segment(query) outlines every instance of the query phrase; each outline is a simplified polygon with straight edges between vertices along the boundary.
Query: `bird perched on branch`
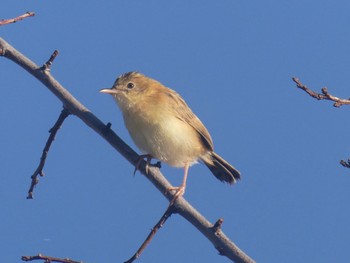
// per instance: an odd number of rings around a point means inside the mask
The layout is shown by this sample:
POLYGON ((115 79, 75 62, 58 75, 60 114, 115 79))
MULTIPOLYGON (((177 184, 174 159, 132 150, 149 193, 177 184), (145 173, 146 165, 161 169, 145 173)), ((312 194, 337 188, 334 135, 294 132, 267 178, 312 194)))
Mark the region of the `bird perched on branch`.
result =
MULTIPOLYGON (((147 158, 148 165, 151 159, 155 158, 172 166, 184 168, 184 175, 182 185, 168 190, 176 190, 172 203, 185 192, 186 183, 189 167, 198 161, 202 161, 219 180, 233 185, 240 177, 240 172, 232 166, 220 156, 214 152, 212 139, 206 128, 196 115, 191 110, 179 94, 163 85, 157 81, 137 72, 130 72, 124 74, 117 78, 112 88, 108 89, 103 89, 99 92, 110 94, 113 96, 122 112, 125 124, 133 140, 140 150, 144 153, 140 158, 147 158)), ((139 161, 136 166, 138 169, 139 161)))

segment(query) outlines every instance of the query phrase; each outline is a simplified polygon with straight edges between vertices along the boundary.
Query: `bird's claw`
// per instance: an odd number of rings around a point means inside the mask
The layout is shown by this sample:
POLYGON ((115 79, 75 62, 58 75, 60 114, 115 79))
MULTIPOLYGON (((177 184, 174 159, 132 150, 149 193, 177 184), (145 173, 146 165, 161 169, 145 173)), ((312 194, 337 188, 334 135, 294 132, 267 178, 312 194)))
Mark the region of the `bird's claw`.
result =
POLYGON ((185 185, 182 185, 178 187, 169 187, 166 192, 167 193, 174 190, 175 191, 176 191, 174 195, 173 196, 172 200, 170 202, 169 206, 173 205, 177 199, 183 196, 185 192, 185 187, 186 189, 185 185))
POLYGON ((133 174, 134 176, 136 173, 138 169, 139 171, 139 167, 141 163, 145 158, 147 163, 145 169, 147 175, 149 171, 149 166, 153 166, 156 167, 161 168, 161 163, 159 160, 157 163, 153 164, 150 163, 153 156, 149 154, 142 154, 144 155, 140 155, 136 161, 135 168, 133 174))

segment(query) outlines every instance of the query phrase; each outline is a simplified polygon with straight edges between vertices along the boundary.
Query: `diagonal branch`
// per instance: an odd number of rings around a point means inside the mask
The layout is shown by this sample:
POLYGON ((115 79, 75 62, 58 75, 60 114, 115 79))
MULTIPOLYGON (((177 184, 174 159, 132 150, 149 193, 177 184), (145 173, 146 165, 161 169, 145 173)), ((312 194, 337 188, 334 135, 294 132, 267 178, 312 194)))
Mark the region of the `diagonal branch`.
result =
MULTIPOLYGON (((110 129, 110 125, 106 125, 101 121, 97 117, 75 98, 55 80, 49 72, 43 71, 34 63, 11 46, 0 37, 0 55, 5 57, 16 63, 35 77, 47 87, 63 104, 64 108, 79 118, 102 137, 134 166, 139 158, 138 154, 134 151, 110 129)), ((175 203, 178 213, 199 230, 214 246, 219 251, 221 255, 224 255, 233 261, 239 263, 251 263, 255 261, 252 259, 241 250, 225 235, 221 229, 212 229, 213 225, 181 196, 175 203)), ((150 166, 146 174, 146 161, 140 163, 139 169, 154 185, 169 201, 173 199, 173 194, 166 190, 172 187, 162 174, 157 167, 150 166)))
POLYGON ((0 26, 6 25, 11 23, 15 23, 16 22, 24 19, 30 17, 34 16, 36 14, 33 12, 26 12, 26 13, 17 17, 10 19, 6 19, 0 20, 0 26))

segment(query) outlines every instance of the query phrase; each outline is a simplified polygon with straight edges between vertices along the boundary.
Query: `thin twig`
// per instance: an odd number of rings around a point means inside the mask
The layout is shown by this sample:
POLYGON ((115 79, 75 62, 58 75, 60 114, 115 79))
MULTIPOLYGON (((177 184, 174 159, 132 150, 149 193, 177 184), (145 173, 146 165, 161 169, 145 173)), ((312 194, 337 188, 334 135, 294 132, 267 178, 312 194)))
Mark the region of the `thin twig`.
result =
POLYGON ((50 134, 42 153, 40 160, 40 162, 38 166, 31 177, 31 184, 28 193, 27 199, 33 199, 33 194, 34 188, 38 183, 39 182, 38 175, 43 176, 44 176, 43 170, 46 160, 49 151, 52 143, 53 142, 58 131, 62 125, 64 121, 70 114, 68 110, 64 108, 63 109, 60 114, 59 117, 54 125, 49 131, 50 134))
POLYGON ((43 65, 41 69, 45 71, 47 70, 49 71, 54 60, 57 56, 59 53, 58 49, 57 51, 56 49, 50 57, 48 61, 43 65))
POLYGON ((298 78, 293 77, 292 80, 296 83, 297 87, 303 90, 307 93, 312 97, 318 100, 328 100, 336 102, 332 105, 335 107, 339 107, 343 105, 349 105, 350 103, 350 99, 342 99, 335 96, 334 96, 328 92, 327 88, 325 87, 321 89, 322 93, 318 93, 309 89, 306 85, 302 84, 298 78))
POLYGON ((342 160, 341 159, 340 163, 343 167, 350 168, 350 159, 346 160, 348 161, 342 160))
POLYGON ((221 217, 220 220, 219 218, 213 226, 212 228, 214 232, 214 233, 218 233, 219 230, 221 230, 222 225, 224 221, 221 217))
POLYGON ((131 263, 138 258, 139 258, 143 251, 151 241, 159 229, 164 225, 167 220, 172 214, 176 212, 176 209, 174 205, 170 205, 165 212, 161 218, 157 223, 152 229, 150 233, 147 237, 146 239, 137 251, 129 260, 124 262, 125 263, 131 263))
POLYGON ((0 26, 6 25, 7 24, 14 23, 18 21, 22 20, 29 17, 35 16, 35 13, 33 12, 26 12, 26 13, 17 17, 10 19, 6 19, 0 20, 0 26))
POLYGON ((22 256, 22 261, 27 261, 40 260, 44 260, 45 262, 46 263, 52 262, 69 263, 84 263, 81 261, 75 261, 68 258, 64 258, 64 259, 47 256, 41 255, 43 254, 39 254, 35 256, 22 256))
MULTIPOLYGON (((350 103, 350 98, 348 99, 342 99, 334 96, 329 93, 326 87, 325 87, 321 89, 322 93, 322 94, 313 91, 309 89, 306 85, 302 84, 300 80, 297 78, 293 77, 292 80, 296 83, 297 87, 303 90, 307 93, 312 97, 317 99, 318 100, 327 100, 334 101, 333 107, 339 107, 343 105, 349 105, 350 103)), ((346 160, 348 161, 342 160, 341 159, 340 163, 343 167, 350 168, 350 159, 346 160)))

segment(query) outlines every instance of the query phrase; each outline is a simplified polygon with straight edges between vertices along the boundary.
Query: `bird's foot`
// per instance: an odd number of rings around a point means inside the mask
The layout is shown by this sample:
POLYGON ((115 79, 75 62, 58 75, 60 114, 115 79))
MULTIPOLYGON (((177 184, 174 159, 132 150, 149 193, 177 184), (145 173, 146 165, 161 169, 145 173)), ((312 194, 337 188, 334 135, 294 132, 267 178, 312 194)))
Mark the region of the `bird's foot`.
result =
POLYGON ((153 156, 150 154, 141 154, 136 161, 134 172, 133 174, 135 175, 137 170, 139 170, 139 167, 141 163, 145 158, 147 163, 146 166, 146 172, 148 175, 149 166, 153 166, 156 167, 161 168, 161 163, 159 160, 157 163, 153 164, 150 163, 153 156))
POLYGON ((169 206, 173 205, 176 200, 184 195, 186 186, 184 185, 182 185, 178 187, 169 187, 167 190, 167 192, 172 191, 176 191, 171 201, 170 202, 169 206))

